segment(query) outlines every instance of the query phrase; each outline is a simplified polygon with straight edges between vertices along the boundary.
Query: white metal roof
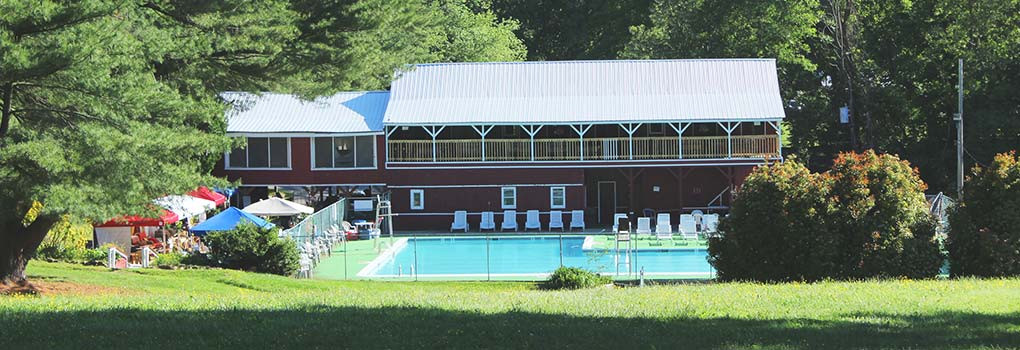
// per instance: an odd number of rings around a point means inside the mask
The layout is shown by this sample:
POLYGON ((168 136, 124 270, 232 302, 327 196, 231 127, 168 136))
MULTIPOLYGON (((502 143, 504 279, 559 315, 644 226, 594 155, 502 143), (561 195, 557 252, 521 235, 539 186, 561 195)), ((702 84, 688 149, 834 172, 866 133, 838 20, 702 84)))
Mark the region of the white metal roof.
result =
POLYGON ((384 122, 390 124, 546 123, 676 121, 721 121, 779 119, 785 117, 774 59, 694 59, 686 60, 551 61, 541 62, 420 64, 399 75, 393 84, 384 122))
POLYGON ((389 91, 370 91, 368 92, 342 92, 332 96, 320 97, 310 101, 302 99, 296 95, 272 93, 263 93, 229 92, 221 94, 224 99, 231 102, 235 107, 227 113, 227 133, 356 133, 379 132, 383 130, 382 121, 389 97, 389 91))

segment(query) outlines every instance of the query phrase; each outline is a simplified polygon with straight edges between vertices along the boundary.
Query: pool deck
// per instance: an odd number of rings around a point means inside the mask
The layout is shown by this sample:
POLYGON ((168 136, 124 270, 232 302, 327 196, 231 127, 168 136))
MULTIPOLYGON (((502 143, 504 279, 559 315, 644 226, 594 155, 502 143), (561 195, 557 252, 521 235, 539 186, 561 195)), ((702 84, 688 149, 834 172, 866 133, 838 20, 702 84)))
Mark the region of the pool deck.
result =
MULTIPOLYGON (((483 232, 454 233, 442 232, 407 232, 377 240, 366 240, 350 241, 346 244, 337 246, 333 251, 331 256, 324 256, 313 272, 313 278, 337 280, 352 279, 401 280, 415 280, 415 277, 397 278, 369 278, 357 276, 359 272, 368 265, 383 251, 401 238, 460 237, 524 237, 533 236, 556 237, 575 237, 592 236, 594 240, 591 248, 600 249, 615 249, 614 236, 608 232, 591 230, 583 232, 483 232)), ((674 235, 674 240, 659 241, 653 236, 643 235, 639 238, 631 240, 632 249, 707 249, 706 240, 684 240, 674 235)), ((543 280, 544 276, 529 275, 520 276, 479 275, 477 276, 454 276, 432 277, 418 276, 417 280, 543 280)), ((646 279, 703 279, 711 277, 702 275, 646 275, 646 279)), ((638 278, 636 274, 613 276, 618 280, 633 280, 638 278)))

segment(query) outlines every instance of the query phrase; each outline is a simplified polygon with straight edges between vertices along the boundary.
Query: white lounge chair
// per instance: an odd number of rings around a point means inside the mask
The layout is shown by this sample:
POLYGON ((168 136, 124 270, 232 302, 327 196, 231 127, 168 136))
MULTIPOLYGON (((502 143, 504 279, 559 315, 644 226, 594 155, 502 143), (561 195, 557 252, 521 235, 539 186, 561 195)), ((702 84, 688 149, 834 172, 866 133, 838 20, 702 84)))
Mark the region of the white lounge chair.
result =
POLYGON ((578 228, 583 231, 586 229, 584 219, 584 210, 573 210, 571 213, 570 229, 572 230, 578 228))
POLYGON ((672 233, 670 215, 669 213, 661 213, 657 215, 655 233, 656 239, 660 241, 665 240, 672 240, 672 233))
POLYGON ((528 210, 526 213, 526 217, 525 230, 533 229, 537 230, 541 230, 541 227, 539 219, 539 210, 528 210))
POLYGON ((490 211, 486 211, 481 213, 481 220, 479 230, 495 230, 496 228, 494 220, 494 213, 490 211))
POLYGON ((637 219, 637 228, 634 233, 638 235, 644 234, 651 235, 652 231, 650 226, 651 226, 650 222, 651 218, 647 217, 642 217, 637 219))
POLYGON ((517 219, 516 221, 517 213, 515 210, 504 210, 503 215, 503 221, 500 230, 502 231, 512 229, 516 232, 518 230, 517 219))
POLYGON ((697 239, 697 233, 696 221, 694 216, 690 214, 682 214, 680 217, 679 231, 682 237, 686 240, 690 240, 697 239))
POLYGON ((616 233, 620 232, 620 228, 618 226, 619 221, 621 218, 624 219, 629 220, 629 218, 627 214, 623 213, 615 213, 613 219, 613 232, 617 232, 616 233))
POLYGON ((467 215, 467 211, 454 211, 454 220, 449 231, 453 232, 455 230, 462 230, 466 233, 468 230, 467 215))
POLYGON ((707 214, 702 217, 702 224, 703 232, 707 235, 712 235, 718 232, 718 228, 719 218, 718 214, 707 214))
POLYGON ((696 227, 697 227, 699 232, 704 230, 704 228, 702 220, 704 213, 700 210, 693 210, 691 213, 695 220, 696 227))
POLYGON ((558 227, 562 231, 566 230, 565 229, 564 224, 562 218, 562 211, 554 210, 549 212, 549 229, 551 230, 558 227))

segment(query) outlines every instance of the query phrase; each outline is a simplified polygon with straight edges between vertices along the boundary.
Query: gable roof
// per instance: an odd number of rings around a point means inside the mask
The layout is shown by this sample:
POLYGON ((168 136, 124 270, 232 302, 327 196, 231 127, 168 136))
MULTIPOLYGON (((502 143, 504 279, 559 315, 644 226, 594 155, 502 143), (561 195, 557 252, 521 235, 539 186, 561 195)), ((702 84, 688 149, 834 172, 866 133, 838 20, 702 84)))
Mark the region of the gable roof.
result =
POLYGON ((295 95, 274 93, 265 93, 227 92, 220 95, 225 99, 235 107, 227 113, 227 133, 357 133, 380 132, 384 129, 382 121, 389 97, 389 91, 363 91, 361 92, 343 92, 330 96, 319 97, 311 101, 304 100, 295 95))
POLYGON ((549 61, 545 62, 419 64, 398 75, 393 84, 384 122, 393 125, 407 124, 542 123, 690 121, 771 120, 785 118, 774 59, 694 59, 682 60, 549 61))

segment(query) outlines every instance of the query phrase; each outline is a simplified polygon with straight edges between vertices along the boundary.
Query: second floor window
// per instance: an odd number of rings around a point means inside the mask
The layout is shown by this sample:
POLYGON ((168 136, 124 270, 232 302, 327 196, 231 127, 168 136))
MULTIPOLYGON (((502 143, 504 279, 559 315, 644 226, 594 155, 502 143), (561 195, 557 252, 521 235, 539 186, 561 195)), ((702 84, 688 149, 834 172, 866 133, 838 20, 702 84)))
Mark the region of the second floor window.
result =
POLYGON ((314 160, 314 168, 324 169, 337 168, 375 168, 375 136, 368 136, 326 137, 318 137, 314 138, 313 156, 314 160))
POLYGON ((501 187, 501 209, 516 209, 517 199, 516 187, 501 187))
POLYGON ((288 138, 280 137, 247 137, 247 146, 232 150, 227 156, 225 164, 225 168, 248 169, 285 169, 290 167, 290 154, 288 138))

